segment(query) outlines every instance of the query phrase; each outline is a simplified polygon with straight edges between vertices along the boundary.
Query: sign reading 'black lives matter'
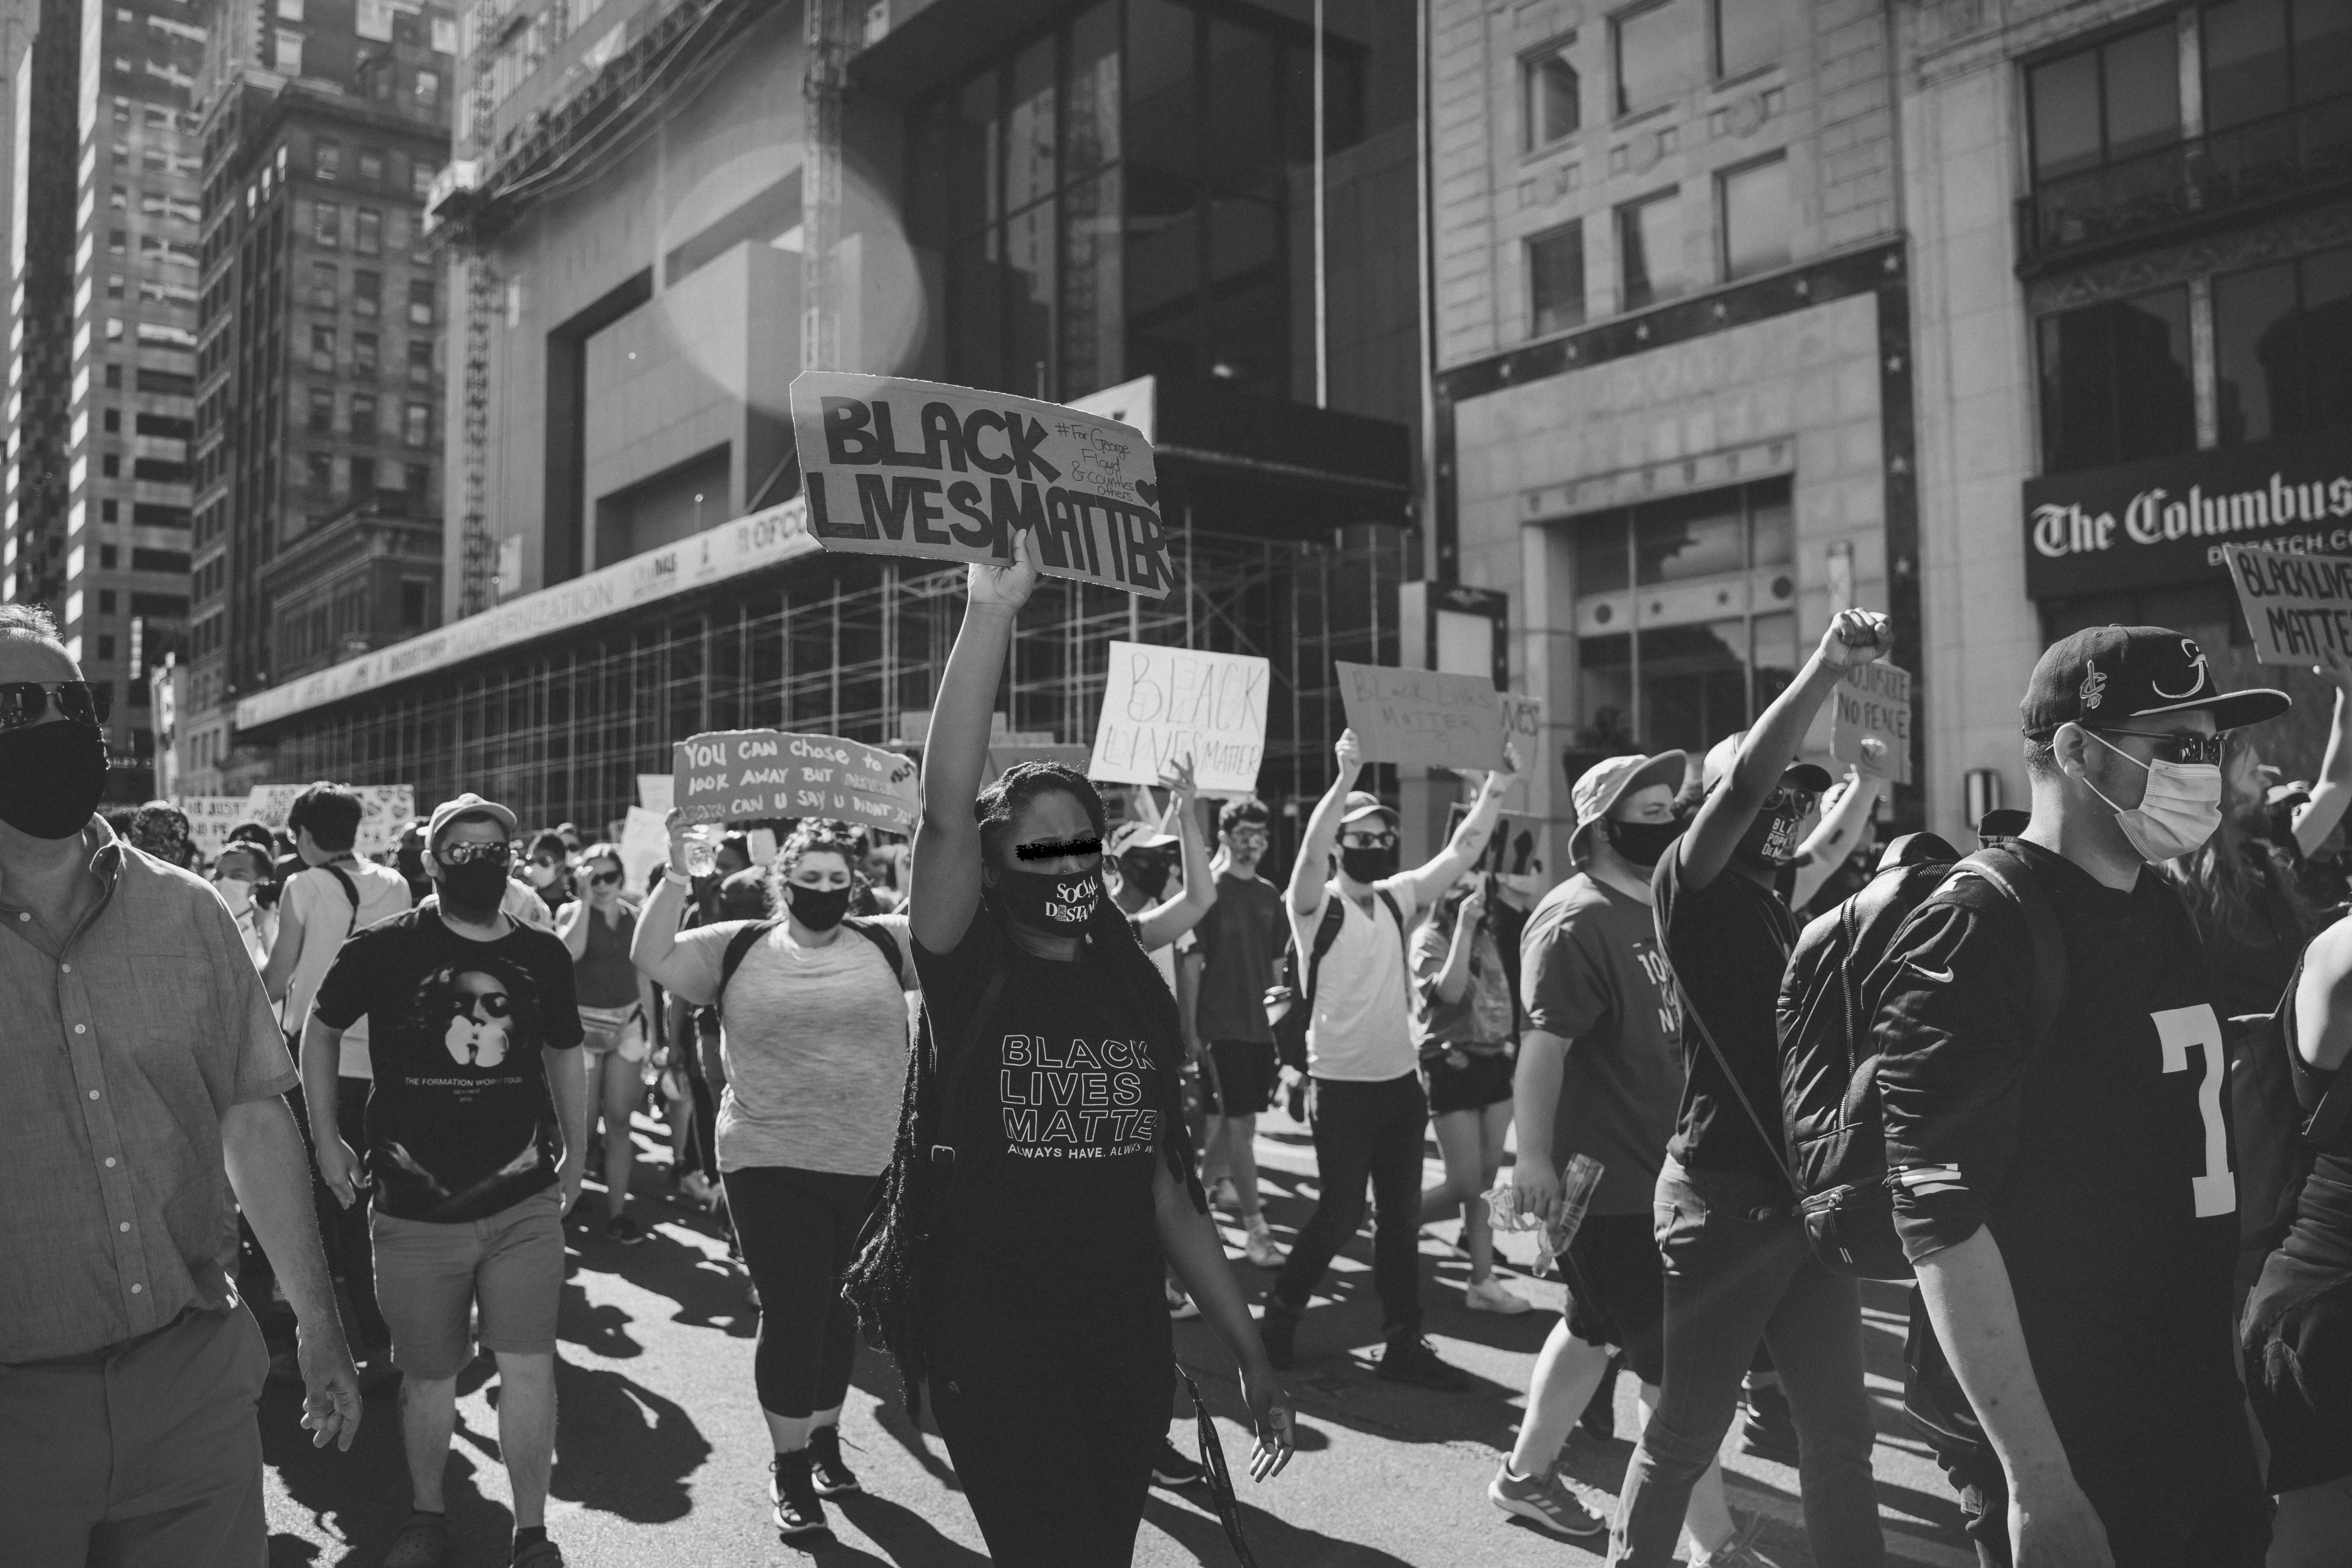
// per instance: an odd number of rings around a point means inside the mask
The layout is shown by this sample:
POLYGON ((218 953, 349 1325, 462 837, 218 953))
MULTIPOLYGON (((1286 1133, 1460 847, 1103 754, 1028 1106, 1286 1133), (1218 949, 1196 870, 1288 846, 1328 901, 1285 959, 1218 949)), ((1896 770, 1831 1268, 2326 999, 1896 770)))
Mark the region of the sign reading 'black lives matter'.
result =
POLYGON ((1054 404, 925 381, 812 370, 793 382, 791 402, 812 534, 824 549, 970 563, 1007 563, 1014 530, 1034 530, 1047 574, 1159 598, 1175 583, 1152 455, 1145 437, 1129 426, 1054 404))

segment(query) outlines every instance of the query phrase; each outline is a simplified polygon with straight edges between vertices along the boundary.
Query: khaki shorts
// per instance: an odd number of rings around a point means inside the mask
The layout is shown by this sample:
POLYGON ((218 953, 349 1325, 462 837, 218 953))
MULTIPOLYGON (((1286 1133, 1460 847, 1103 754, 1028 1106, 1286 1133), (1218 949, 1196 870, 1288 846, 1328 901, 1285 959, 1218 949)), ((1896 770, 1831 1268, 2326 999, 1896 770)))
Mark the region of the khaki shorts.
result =
POLYGON ((378 1302, 393 1339, 394 1363, 405 1373, 430 1381, 454 1377, 472 1358, 471 1312, 478 1305, 482 1351, 531 1355, 553 1352, 565 1258, 560 1184, 553 1184, 488 1217, 470 1222, 439 1223, 407 1220, 375 1211, 371 1219, 378 1302))

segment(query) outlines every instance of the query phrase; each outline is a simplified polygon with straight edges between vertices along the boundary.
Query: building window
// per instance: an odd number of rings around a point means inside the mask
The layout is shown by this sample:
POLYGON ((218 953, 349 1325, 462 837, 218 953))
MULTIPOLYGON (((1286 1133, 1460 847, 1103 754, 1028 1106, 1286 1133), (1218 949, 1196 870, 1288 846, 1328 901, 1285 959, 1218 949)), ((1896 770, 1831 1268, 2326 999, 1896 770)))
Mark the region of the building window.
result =
POLYGON ((315 373, 331 374, 335 367, 336 343, 336 331, 333 327, 314 324, 311 330, 310 366, 315 373))
POLYGON ((354 248, 359 255, 372 256, 379 254, 382 247, 382 215, 375 210, 362 208, 356 210, 355 220, 354 248))
POLYGON ((433 344, 430 339, 413 338, 408 342, 407 352, 408 379, 412 384, 429 385, 433 378, 433 344))
POLYGON ((440 77, 436 71, 420 69, 415 75, 415 99, 419 105, 428 107, 437 106, 440 97, 440 77))
POLYGON ((2219 436, 2225 446, 2352 424, 2352 247, 2344 247, 2212 279, 2219 436))
POLYGON ((1611 21, 1611 34, 1616 92, 1615 111, 1620 117, 1644 112, 1670 102, 1689 89, 1696 65, 1698 40, 1695 35, 1698 0, 1664 0, 1655 4, 1622 13, 1611 21))
POLYGON ((121 428, 121 412, 119 408, 108 407, 103 411, 102 428, 108 433, 118 433, 121 428))
POLYGON ((435 287, 431 279, 413 279, 408 285, 408 318, 411 324, 428 327, 433 324, 435 287))
POLYGON ((333 141, 322 139, 314 143, 314 175, 323 181, 331 181, 341 176, 341 145, 333 141))
POLYGON ((412 515, 424 516, 430 512, 430 466, 424 464, 404 464, 404 489, 407 496, 412 515))
POLYGON ((382 278, 379 273, 364 270, 355 270, 353 277, 353 291, 352 307, 356 315, 372 319, 379 316, 382 278))
POLYGON ((1616 215, 1619 244, 1622 310, 1636 310, 1683 292, 1686 285, 1683 255, 1683 228, 1678 189, 1673 189, 1619 208, 1616 215))
POLYGON ((309 392, 309 433, 316 435, 328 435, 333 433, 335 396, 331 389, 314 388, 309 392))
POLYGON ((418 403, 408 403, 405 407, 404 436, 405 444, 411 447, 424 447, 430 442, 430 408, 428 405, 418 403))
POLYGON ((117 605, 116 591, 110 589, 100 589, 98 595, 98 614, 110 616, 116 613, 117 605))
POLYGON ((302 71, 302 52, 303 39, 300 34, 280 29, 274 32, 273 69, 280 75, 299 78, 302 71))
POLYGON ((331 491, 333 485, 333 458, 331 453, 311 451, 306 458, 308 481, 310 487, 317 491, 331 491))
POLYGON ((1719 216, 1723 247, 1723 274, 1727 282, 1785 266, 1790 259, 1790 208, 1785 156, 1778 156, 1720 174, 1717 179, 1719 216))
POLYGON ((425 629, 430 584, 414 580, 404 580, 401 584, 400 614, 402 629, 413 632, 425 629))
POLYGON ((2176 24, 2168 17, 2163 22, 2032 67, 2027 74, 2033 174, 2039 184, 2116 163, 2177 142, 2181 133, 2176 24))
POLYGON ((371 394, 354 394, 351 400, 351 438, 356 442, 372 442, 377 437, 377 398, 371 394))
POLYGON ((324 247, 337 247, 341 245, 341 217, 340 205, 334 202, 320 201, 314 204, 312 237, 315 243, 324 247))
POLYGON ((1540 337, 1577 326, 1585 321, 1583 236, 1581 222, 1574 222, 1532 237, 1527 242, 1532 334, 1540 337))
POLYGON ((108 249, 110 254, 118 256, 125 253, 127 246, 127 231, 121 229, 111 229, 109 233, 108 249))
POLYGON ((382 153, 373 150, 362 150, 357 156, 357 172, 360 181, 370 184, 382 184, 384 172, 384 161, 382 153))
POLYGON ((2205 130, 2214 132, 2277 114, 2290 107, 2344 93, 2352 84, 2352 12, 2339 0, 2229 0, 2204 7, 2200 18, 2205 130))
POLYGON ((312 266, 311 287, 312 302, 315 307, 331 310, 337 307, 339 300, 339 284, 338 268, 335 264, 325 262, 314 262, 312 266))
POLYGON ((350 458, 351 493, 354 501, 364 504, 373 500, 376 487, 376 462, 373 458, 355 456, 350 458))
POLYGON ((355 332, 352 341, 352 370, 356 375, 373 377, 378 372, 378 339, 375 333, 355 332))
POLYGON ((437 171, 425 160, 419 159, 411 169, 411 187, 413 195, 420 201, 427 197, 437 171))
POLYGON ((2037 325, 2044 472, 2055 473, 2191 450, 2196 447, 2196 405, 2192 373, 2188 290, 2183 286, 2042 317, 2037 325))
POLYGON ((107 478, 116 478, 120 476, 121 467, 120 454, 111 452, 101 454, 101 476, 107 478))
POLYGON ((1782 57, 1782 30, 1786 18, 1786 0, 1710 0, 1712 40, 1715 75, 1719 79, 1736 78, 1769 65, 1782 57))
POLYGON ((1572 136, 1580 127, 1580 78, 1569 55, 1576 40, 1572 35, 1522 60, 1526 149, 1532 152, 1550 147, 1572 136))

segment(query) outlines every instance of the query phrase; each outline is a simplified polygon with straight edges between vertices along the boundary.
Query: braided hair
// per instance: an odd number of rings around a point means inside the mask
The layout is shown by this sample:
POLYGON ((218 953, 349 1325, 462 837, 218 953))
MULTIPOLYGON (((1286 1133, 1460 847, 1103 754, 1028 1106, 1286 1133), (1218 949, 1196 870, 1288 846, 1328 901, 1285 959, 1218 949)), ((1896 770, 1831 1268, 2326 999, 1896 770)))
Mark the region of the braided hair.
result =
MULTIPOLYGON (((929 1364, 925 1320, 929 1306, 929 1254, 941 1218, 948 1177, 930 1162, 932 1146, 948 1142, 937 1061, 939 1023, 927 998, 908 1061, 898 1132, 872 1226, 842 1282, 843 1296, 855 1309, 866 1339, 898 1361, 908 1416, 918 1416, 929 1364)), ((1174 998, 1122 913, 1107 896, 1100 898, 1081 939, 1078 964, 1097 967, 1110 990, 1134 1006, 1159 1080, 1162 1155, 1200 1213, 1208 1212, 1181 1106, 1178 1075, 1184 1056, 1181 1021, 1174 998)), ((1097 836, 1107 825, 1107 814, 1096 787, 1081 773, 1057 763, 1019 763, 982 791, 973 805, 985 862, 1003 865, 1006 839, 1022 812, 1043 795, 1064 793, 1080 804, 1097 836)), ((1000 918, 984 902, 972 918, 999 932, 993 963, 1003 964, 1000 918)), ((950 1049, 971 1049, 972 1037, 949 1041, 950 1049)), ((976 1032, 978 1018, 960 1021, 976 1032)))

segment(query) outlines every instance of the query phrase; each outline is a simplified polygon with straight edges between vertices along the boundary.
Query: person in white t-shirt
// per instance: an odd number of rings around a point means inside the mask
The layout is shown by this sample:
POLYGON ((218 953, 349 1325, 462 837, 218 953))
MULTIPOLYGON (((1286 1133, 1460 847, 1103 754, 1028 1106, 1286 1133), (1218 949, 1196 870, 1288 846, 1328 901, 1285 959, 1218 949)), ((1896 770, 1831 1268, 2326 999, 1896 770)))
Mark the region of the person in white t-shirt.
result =
POLYGON ((1465 1374, 1441 1360, 1423 1338, 1417 1258, 1423 1152, 1429 1116, 1412 1036, 1407 938, 1412 926, 1482 855, 1517 769, 1514 755, 1483 781, 1472 808, 1444 851, 1416 870, 1399 874, 1399 816, 1374 795, 1353 789, 1365 763, 1352 728, 1337 743, 1338 775, 1310 817, 1289 881, 1287 910, 1303 973, 1330 910, 1337 908, 1339 922, 1315 971, 1307 1050, 1321 1197, 1266 1297, 1259 1331, 1276 1368, 1293 1364, 1297 1328, 1313 1290, 1361 1220, 1368 1180, 1375 1195, 1374 1285, 1383 1305, 1385 1349, 1377 1372, 1385 1379, 1449 1391, 1467 1386, 1465 1374), (1337 844, 1338 875, 1323 879, 1337 844))

